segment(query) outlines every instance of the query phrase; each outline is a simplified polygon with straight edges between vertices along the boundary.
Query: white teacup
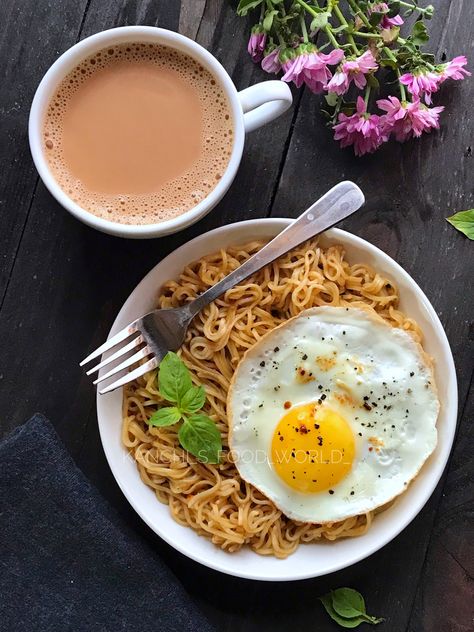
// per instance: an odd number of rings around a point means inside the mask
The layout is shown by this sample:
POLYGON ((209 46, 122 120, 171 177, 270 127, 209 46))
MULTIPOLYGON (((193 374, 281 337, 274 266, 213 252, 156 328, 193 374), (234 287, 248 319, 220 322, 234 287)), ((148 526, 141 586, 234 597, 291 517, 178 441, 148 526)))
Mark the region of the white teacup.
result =
POLYGON ((239 166, 243 151, 245 134, 258 128, 277 117, 290 107, 292 100, 291 92, 286 84, 280 81, 268 81, 257 84, 238 92, 228 74, 215 57, 197 43, 182 35, 168 30, 145 26, 128 26, 107 30, 86 38, 69 49, 50 67, 38 87, 33 100, 29 120, 29 141, 34 163, 46 187, 62 206, 82 222, 103 232, 122 237, 137 238, 152 238, 174 233, 196 222, 216 206, 231 185, 239 166), (231 156, 227 168, 219 182, 208 196, 191 209, 176 217, 159 223, 144 225, 128 225, 103 219, 84 209, 70 198, 60 187, 51 173, 43 150, 42 133, 44 117, 51 98, 61 81, 85 58, 109 45, 115 45, 127 42, 143 42, 159 44, 174 48, 192 57, 208 69, 221 84, 228 97, 233 118, 234 140, 231 156))

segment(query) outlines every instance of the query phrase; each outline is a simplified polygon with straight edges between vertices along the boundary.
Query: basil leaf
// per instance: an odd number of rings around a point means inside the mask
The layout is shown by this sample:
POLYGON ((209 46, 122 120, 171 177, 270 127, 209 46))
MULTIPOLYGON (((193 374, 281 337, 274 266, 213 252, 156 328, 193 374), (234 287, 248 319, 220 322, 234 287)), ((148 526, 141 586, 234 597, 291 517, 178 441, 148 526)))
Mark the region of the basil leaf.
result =
POLYGON ((330 593, 332 600, 332 605, 335 611, 340 615, 346 618, 350 618, 367 613, 363 596, 356 590, 349 588, 338 588, 330 593))
POLYGON ((164 399, 179 405, 184 395, 192 386, 191 377, 189 371, 183 361, 174 352, 168 352, 159 365, 158 378, 158 385, 160 393, 164 399))
POLYGON ((469 209, 471 210, 461 211, 445 219, 455 227, 455 228, 467 236, 470 240, 474 240, 474 209, 469 209))
POLYGON ((222 448, 221 437, 219 430, 213 420, 203 414, 195 414, 185 419, 178 433, 178 437, 182 447, 195 456, 201 461, 205 463, 219 463, 219 454, 222 448))
POLYGON ((366 613, 365 601, 362 595, 357 591, 351 588, 344 587, 334 590, 320 598, 323 605, 330 616, 334 620, 341 626, 347 628, 354 628, 362 623, 377 624, 384 620, 383 619, 371 616, 366 613))
POLYGON ((367 622, 364 616, 358 616, 353 618, 347 619, 341 616, 337 613, 333 607, 332 602, 331 593, 319 598, 326 611, 332 619, 342 627, 347 628, 354 628, 363 623, 367 622))
POLYGON ((183 396, 180 404, 180 408, 183 412, 190 413, 195 413, 202 409, 204 405, 206 397, 205 391, 203 386, 192 386, 183 396))
POLYGON ((245 16, 251 10, 259 6, 265 0, 240 0, 237 9, 237 14, 240 16, 245 16))
POLYGON ((148 421, 149 425, 160 427, 169 426, 174 424, 181 420, 181 413, 179 409, 175 407, 164 407, 159 409, 152 415, 148 421))

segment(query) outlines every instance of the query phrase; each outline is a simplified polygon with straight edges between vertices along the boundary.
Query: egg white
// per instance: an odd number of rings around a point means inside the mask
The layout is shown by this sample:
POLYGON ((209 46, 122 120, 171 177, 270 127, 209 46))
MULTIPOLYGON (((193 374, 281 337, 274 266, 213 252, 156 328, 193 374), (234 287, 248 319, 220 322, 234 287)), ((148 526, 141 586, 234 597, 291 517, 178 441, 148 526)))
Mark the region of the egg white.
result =
POLYGON ((236 369, 228 395, 229 444, 240 475, 273 501, 284 514, 298 521, 320 523, 334 522, 371 511, 385 504, 404 491, 433 451, 437 441, 436 423, 439 405, 431 364, 421 347, 406 331, 392 327, 380 317, 364 309, 328 306, 312 308, 287 321, 267 334, 248 351, 236 369), (311 402, 328 407, 341 415, 351 427, 355 441, 355 457, 350 472, 328 492, 302 493, 290 487, 277 474, 271 465, 270 448, 275 428, 285 412, 285 401, 293 406, 311 402), (307 381, 297 380, 297 369, 302 367, 312 377, 307 381), (347 392, 356 404, 350 406, 338 396, 347 392), (334 358, 330 365, 321 367, 315 359, 334 358))

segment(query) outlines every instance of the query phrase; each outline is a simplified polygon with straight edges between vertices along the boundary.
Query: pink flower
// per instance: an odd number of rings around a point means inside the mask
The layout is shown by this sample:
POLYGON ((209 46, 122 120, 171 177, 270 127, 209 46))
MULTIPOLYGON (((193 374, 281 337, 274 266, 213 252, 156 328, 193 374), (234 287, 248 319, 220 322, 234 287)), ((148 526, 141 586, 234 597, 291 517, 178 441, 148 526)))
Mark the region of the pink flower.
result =
POLYGON ((280 48, 276 48, 264 57, 261 63, 261 67, 265 72, 275 74, 281 70, 282 66, 279 58, 280 52, 280 48))
POLYGON ((341 49, 335 49, 326 55, 319 52, 315 46, 311 44, 302 44, 295 51, 288 49, 284 54, 283 70, 285 74, 281 79, 286 82, 293 81, 298 88, 305 83, 313 93, 319 93, 323 91, 324 87, 332 76, 330 71, 327 66, 339 63, 344 55, 341 49))
POLYGON ((367 81, 365 75, 372 71, 377 70, 378 66, 374 57, 371 51, 368 50, 354 60, 348 60, 343 63, 340 68, 325 87, 329 92, 333 92, 339 95, 345 94, 349 88, 351 81, 354 81, 355 85, 360 89, 365 88, 367 81))
POLYGON ((468 76, 472 74, 463 67, 467 64, 467 58, 464 56, 457 56, 452 60, 440 66, 440 72, 441 82, 444 82, 446 79, 461 80, 468 76))
POLYGON ((472 74, 464 68, 467 62, 466 56, 460 56, 447 63, 437 67, 436 71, 432 71, 427 69, 419 69, 411 73, 406 73, 400 77, 400 82, 407 86, 409 92, 418 100, 423 96, 426 104, 431 104, 431 95, 438 91, 440 85, 448 79, 461 80, 472 74))
MULTIPOLYGON (((395 26, 400 26, 405 22, 399 14, 393 17, 389 17, 384 14, 380 22, 380 27, 383 29, 389 29, 395 26)), ((381 13, 385 14, 389 12, 389 7, 385 2, 381 2, 375 4, 370 7, 368 11, 369 15, 374 12, 381 13)))
POLYGON ((357 104, 356 113, 350 116, 340 112, 338 119, 340 121, 334 127, 334 139, 340 141, 341 148, 353 145, 356 156, 360 156, 367 153, 371 153, 378 149, 382 143, 388 141, 388 134, 386 133, 384 117, 367 113, 365 101, 359 96, 357 100, 357 104))
POLYGON ((385 117, 386 133, 393 133, 397 141, 404 142, 413 136, 418 137, 424 132, 439 128, 439 114, 445 109, 442 106, 430 108, 421 103, 418 99, 411 102, 400 102, 398 98, 390 96, 386 99, 378 100, 377 103, 378 107, 386 113, 385 117))
POLYGON ((257 25, 252 30, 250 38, 248 44, 248 52, 255 63, 257 63, 262 60, 267 38, 266 34, 261 30, 261 26, 257 25))
POLYGON ((400 83, 406 86, 409 92, 418 100, 423 96, 426 103, 430 105, 432 100, 431 97, 432 93, 437 92, 442 81, 441 74, 425 69, 423 70, 418 70, 413 73, 404 73, 399 79, 400 83))

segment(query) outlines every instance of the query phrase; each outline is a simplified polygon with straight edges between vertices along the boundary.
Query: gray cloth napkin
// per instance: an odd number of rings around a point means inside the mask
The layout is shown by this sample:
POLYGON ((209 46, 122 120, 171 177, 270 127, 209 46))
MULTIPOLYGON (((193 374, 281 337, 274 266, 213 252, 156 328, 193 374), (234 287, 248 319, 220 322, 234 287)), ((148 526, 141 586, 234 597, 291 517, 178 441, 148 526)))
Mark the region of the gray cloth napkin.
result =
POLYGON ((1 631, 82 632, 130 630, 191 631, 209 632, 211 627, 187 596, 178 581, 153 551, 134 534, 84 477, 71 458, 51 425, 43 416, 37 414, 0 443, 0 627, 1 631))

